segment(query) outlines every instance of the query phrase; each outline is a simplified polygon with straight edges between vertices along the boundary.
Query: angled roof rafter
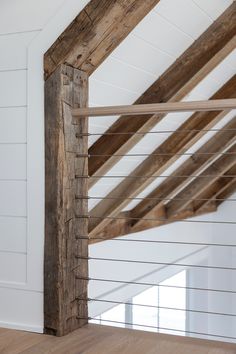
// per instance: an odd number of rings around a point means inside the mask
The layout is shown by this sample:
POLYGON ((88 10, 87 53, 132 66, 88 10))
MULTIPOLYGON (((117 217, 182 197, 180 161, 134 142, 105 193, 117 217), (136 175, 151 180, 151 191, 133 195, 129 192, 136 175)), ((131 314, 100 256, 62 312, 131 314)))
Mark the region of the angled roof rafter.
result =
MULTIPOLYGON (((187 160, 182 164, 164 181, 143 200, 136 206, 132 210, 131 214, 141 218, 149 217, 166 201, 164 200, 170 198, 186 185, 190 179, 189 175, 196 175, 200 171, 215 158, 215 154, 220 153, 234 142, 232 141, 236 141, 236 116, 224 127, 224 130, 217 133, 201 147, 187 160), (181 178, 173 178, 176 176, 184 176, 181 178)), ((136 222, 137 226, 142 224, 142 220, 136 222)))
POLYGON ((194 211, 197 211, 201 209, 211 202, 217 199, 216 202, 223 202, 219 196, 234 185, 235 187, 236 177, 236 168, 236 164, 235 164, 223 175, 210 185, 210 187, 199 196, 199 199, 206 199, 204 200, 193 201, 193 203, 192 203, 194 211))
POLYGON ((184 189, 178 194, 176 196, 173 200, 166 205, 168 217, 174 216, 181 210, 191 204, 191 199, 197 198, 203 192, 222 175, 226 173, 228 169, 234 166, 236 162, 236 143, 226 151, 230 153, 230 155, 225 155, 221 156, 207 168, 204 171, 199 177, 204 177, 202 178, 196 178, 184 189), (208 176, 205 179, 204 176, 208 176))
MULTIPOLYGON (((235 48, 236 42, 236 3, 233 3, 193 44, 190 48, 185 51, 176 61, 134 104, 146 104, 162 102, 180 101, 214 68, 235 48)), ((90 147, 89 152, 91 155, 96 154, 102 155, 123 154, 127 153, 142 137, 142 135, 131 135, 117 135, 111 144, 110 135, 105 135, 101 137, 90 147)), ((107 131, 107 133, 132 132, 136 132, 147 131, 154 127, 164 117, 163 113, 144 117, 139 115, 134 117, 126 116, 120 117, 107 131)), ((98 157, 91 157, 89 164, 89 175, 104 175, 113 165, 119 161, 120 157, 100 156, 98 157)), ((96 182, 91 179, 90 183, 90 187, 96 182)))
MULTIPOLYGON (((146 176, 149 176, 161 174, 179 157, 174 154, 184 153, 187 150, 201 137, 206 133, 203 130, 211 128, 225 116, 226 112, 199 112, 194 114, 185 122, 168 138, 145 160, 126 178, 108 194, 107 198, 118 197, 122 197, 126 198, 135 197, 147 187, 154 179, 146 176), (144 178, 142 179, 130 178, 137 176, 144 176, 144 178), (157 155, 161 153, 171 153, 172 155, 157 155), (182 129, 183 133, 179 133, 182 129)), ((130 202, 125 199, 115 200, 104 199, 95 206, 91 211, 91 215, 112 216, 118 213, 130 202)), ((216 99, 224 97, 235 97, 235 86, 236 76, 235 76, 227 82, 217 93, 212 96, 212 99, 216 99)), ((108 220, 90 219, 89 230, 92 235, 98 231, 109 222, 108 220)))
POLYGON ((56 69, 61 64, 66 64, 86 72, 89 76, 100 65, 144 17, 157 5, 160 0, 91 0, 74 20, 59 37, 46 53, 44 58, 45 78, 47 79, 56 69))

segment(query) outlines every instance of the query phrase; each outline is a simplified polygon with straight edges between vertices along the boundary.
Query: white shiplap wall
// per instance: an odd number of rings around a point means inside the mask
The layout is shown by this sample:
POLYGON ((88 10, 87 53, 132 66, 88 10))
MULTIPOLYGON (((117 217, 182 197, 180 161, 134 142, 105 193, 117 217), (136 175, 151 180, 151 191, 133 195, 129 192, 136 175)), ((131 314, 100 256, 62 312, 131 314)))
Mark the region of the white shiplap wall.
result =
POLYGON ((0 326, 42 332, 43 326, 43 276, 44 208, 44 168, 43 87, 43 54, 87 3, 88 1, 43 0, 39 2, 35 0, 0 0, 0 7, 0 153, 0 326))
MULTIPOLYGON (((0 176, 0 326, 30 330, 41 332, 43 327, 43 254, 44 232, 44 130, 43 83, 43 55, 60 34, 90 0, 40 0, 0 0, 0 176)), ((176 9, 183 5, 187 12, 180 22, 176 23, 175 13, 171 9, 174 0, 162 0, 159 5, 128 37, 94 74, 91 80, 90 87, 91 104, 118 104, 132 103, 194 40, 202 32, 231 4, 232 0, 176 0, 176 9), (146 53, 145 57, 139 53, 146 53), (155 32, 155 37, 150 35, 155 32)), ((101 125, 91 119, 91 128, 103 132, 112 121, 107 118, 101 125)))

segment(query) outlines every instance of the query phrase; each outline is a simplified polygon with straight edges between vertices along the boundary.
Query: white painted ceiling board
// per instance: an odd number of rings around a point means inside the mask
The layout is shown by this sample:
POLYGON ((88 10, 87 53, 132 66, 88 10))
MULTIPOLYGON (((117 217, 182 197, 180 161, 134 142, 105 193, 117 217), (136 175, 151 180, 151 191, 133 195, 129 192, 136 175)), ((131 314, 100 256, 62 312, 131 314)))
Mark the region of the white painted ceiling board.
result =
POLYGON ((169 55, 163 52, 147 42, 141 38, 134 36, 136 35, 132 32, 113 52, 111 56, 125 62, 130 65, 134 65, 138 68, 155 75, 156 80, 175 60, 174 56, 169 55))
POLYGON ((123 89, 129 90, 137 94, 137 95, 141 95, 156 79, 154 75, 142 70, 137 68, 132 65, 126 63, 112 57, 109 57, 104 63, 100 65, 98 69, 96 70, 92 76, 93 80, 103 81, 106 77, 106 83, 116 86, 123 89), (116 69, 119 68, 119 70, 116 69))
POLYGON ((213 22, 211 18, 204 12, 193 2, 190 0, 175 0, 173 6, 173 0, 164 0, 159 3, 155 8, 156 12, 186 34, 190 36, 196 40, 213 22))
POLYGON ((192 1, 196 4, 210 16, 214 20, 224 12, 233 2, 233 0, 190 0, 192 1))
POLYGON ((158 15, 155 11, 151 11, 138 25, 134 30, 134 34, 141 38, 145 40, 149 43, 165 52, 170 55, 174 56, 176 59, 184 51, 193 43, 193 39, 178 29, 168 21, 158 15))
POLYGON ((0 25, 0 34, 38 30, 42 29, 50 19, 54 16, 56 12, 65 2, 65 0, 43 0, 39 1, 33 0, 1 0, 0 25))
MULTIPOLYGON (((89 93, 91 102, 93 102, 94 105, 99 106, 117 105, 124 104, 132 104, 137 98, 137 93, 127 90, 123 88, 120 88, 114 85, 107 83, 105 77, 103 82, 95 79, 91 77, 89 85, 90 89, 89 93)), ((106 75, 109 75, 108 71, 106 75)))

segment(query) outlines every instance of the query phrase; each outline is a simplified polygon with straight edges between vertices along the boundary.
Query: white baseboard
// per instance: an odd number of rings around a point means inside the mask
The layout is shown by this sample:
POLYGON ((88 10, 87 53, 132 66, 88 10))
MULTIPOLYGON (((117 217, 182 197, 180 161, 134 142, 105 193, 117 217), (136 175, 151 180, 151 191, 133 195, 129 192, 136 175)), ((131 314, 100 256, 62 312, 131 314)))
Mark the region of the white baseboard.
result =
POLYGON ((18 330, 31 332, 38 333, 43 333, 43 327, 39 326, 30 326, 25 324, 13 323, 9 323, 0 321, 0 328, 4 328, 18 330))

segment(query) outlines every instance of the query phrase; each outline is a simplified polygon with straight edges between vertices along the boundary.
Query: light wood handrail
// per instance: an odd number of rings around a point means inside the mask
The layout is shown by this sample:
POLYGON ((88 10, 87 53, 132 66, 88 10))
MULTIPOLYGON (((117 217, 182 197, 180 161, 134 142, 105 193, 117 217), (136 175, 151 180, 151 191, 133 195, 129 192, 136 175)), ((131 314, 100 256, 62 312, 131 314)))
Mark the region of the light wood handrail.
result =
POLYGON ((170 102, 166 103, 146 104, 135 105, 113 106, 97 107, 79 108, 72 110, 72 115, 75 117, 83 117, 88 116, 93 117, 97 116, 102 117, 102 116, 129 115, 142 115, 177 112, 212 111, 222 111, 227 110, 236 109, 236 99, 219 99, 217 100, 198 101, 180 102, 170 102))

